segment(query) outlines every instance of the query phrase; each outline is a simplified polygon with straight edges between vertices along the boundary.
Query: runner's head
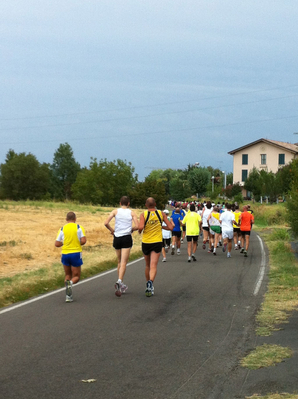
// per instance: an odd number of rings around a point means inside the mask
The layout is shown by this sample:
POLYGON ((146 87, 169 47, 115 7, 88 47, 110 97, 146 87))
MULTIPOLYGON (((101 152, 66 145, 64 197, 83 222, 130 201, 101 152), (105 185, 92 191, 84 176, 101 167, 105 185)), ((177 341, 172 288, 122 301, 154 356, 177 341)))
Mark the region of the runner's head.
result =
POLYGON ((125 196, 122 196, 120 200, 120 205, 123 206, 128 206, 130 204, 130 200, 129 197, 125 196))
POLYGON ((194 204, 190 204, 190 210, 191 212, 195 211, 195 205, 194 204))
POLYGON ((145 204, 148 209, 153 208, 157 207, 156 206, 156 202, 154 198, 153 197, 149 197, 149 199, 148 197, 145 204))
POLYGON ((76 214, 73 212, 68 212, 66 216, 66 221, 71 222, 69 221, 74 222, 76 221, 76 214))

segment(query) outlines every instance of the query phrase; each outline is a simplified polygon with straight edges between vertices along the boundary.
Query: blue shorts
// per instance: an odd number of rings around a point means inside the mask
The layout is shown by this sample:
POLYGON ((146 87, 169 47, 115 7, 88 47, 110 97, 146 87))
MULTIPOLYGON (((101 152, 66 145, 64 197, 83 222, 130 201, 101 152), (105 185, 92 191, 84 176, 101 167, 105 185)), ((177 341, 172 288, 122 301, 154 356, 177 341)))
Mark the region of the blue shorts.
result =
POLYGON ((62 254, 61 260, 62 264, 66 266, 79 267, 83 264, 82 257, 82 252, 80 252, 76 253, 62 254))

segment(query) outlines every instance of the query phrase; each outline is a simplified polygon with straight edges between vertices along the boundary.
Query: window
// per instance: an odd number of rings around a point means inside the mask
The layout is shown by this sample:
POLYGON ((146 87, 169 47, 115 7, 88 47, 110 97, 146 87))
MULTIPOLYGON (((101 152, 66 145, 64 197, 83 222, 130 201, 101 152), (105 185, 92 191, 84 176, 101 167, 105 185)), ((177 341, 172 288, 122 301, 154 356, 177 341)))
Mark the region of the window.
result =
POLYGON ((261 165, 266 165, 266 154, 261 154, 261 165))
POLYGON ((285 165, 285 154, 279 154, 278 164, 281 165, 285 165))
POLYGON ((247 165, 248 163, 248 154, 242 154, 242 165, 247 165))
POLYGON ((248 174, 248 170, 242 170, 242 182, 245 182, 247 180, 248 174))

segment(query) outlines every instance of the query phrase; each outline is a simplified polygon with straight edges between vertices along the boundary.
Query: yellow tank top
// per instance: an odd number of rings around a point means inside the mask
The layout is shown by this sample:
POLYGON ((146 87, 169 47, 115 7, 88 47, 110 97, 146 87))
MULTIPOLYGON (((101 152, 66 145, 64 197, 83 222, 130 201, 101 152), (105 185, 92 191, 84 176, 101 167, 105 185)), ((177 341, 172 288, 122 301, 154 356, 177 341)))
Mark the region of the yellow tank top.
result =
POLYGON ((162 242, 162 221, 163 219, 162 212, 159 210, 155 211, 151 211, 148 218, 148 212, 150 211, 145 211, 144 214, 145 224, 143 232, 142 242, 145 243, 151 243, 162 242), (158 215, 159 213, 160 219, 158 217, 156 213, 157 211, 158 215))
MULTIPOLYGON (((241 214, 241 212, 233 212, 233 213, 235 216, 235 220, 238 224, 239 221, 239 218, 241 214)), ((233 225, 234 228, 238 228, 240 227, 234 224, 233 225)))

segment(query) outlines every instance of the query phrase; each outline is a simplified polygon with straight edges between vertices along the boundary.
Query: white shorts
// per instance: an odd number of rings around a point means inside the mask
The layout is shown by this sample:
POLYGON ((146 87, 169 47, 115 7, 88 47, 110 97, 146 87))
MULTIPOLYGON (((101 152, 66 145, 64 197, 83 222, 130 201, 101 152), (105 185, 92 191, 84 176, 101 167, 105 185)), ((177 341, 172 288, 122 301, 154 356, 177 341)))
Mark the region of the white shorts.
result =
POLYGON ((228 238, 228 239, 232 240, 233 238, 233 230, 223 230, 222 233, 222 239, 228 238))

